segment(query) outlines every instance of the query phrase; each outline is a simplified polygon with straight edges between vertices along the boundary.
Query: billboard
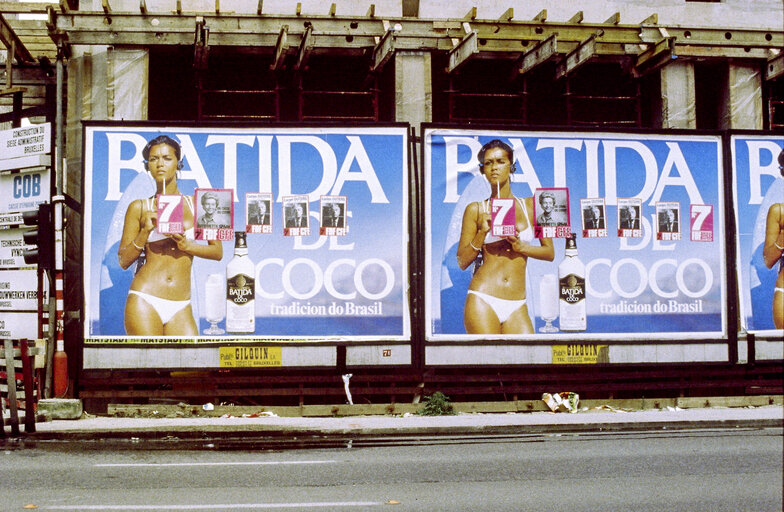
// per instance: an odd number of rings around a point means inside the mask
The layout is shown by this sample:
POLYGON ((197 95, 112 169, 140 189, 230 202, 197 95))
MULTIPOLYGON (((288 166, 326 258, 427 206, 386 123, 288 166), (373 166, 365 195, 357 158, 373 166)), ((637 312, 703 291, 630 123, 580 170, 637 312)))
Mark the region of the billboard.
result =
POLYGON ((737 236, 737 271, 739 286, 741 329, 763 335, 772 335, 781 340, 781 330, 784 326, 784 262, 782 255, 784 242, 784 135, 754 134, 732 134, 730 138, 734 183, 737 236))
POLYGON ((727 339, 722 140, 720 136, 692 134, 654 134, 463 129, 432 126, 424 130, 424 160, 426 212, 426 338, 431 341, 727 339), (496 236, 501 202, 513 199, 515 235, 496 236))
POLYGON ((320 341, 409 340, 408 291, 408 179, 407 129, 404 125, 342 128, 332 127, 190 127, 91 123, 85 127, 84 170, 84 234, 85 344, 125 344, 320 341), (322 205, 340 197, 341 228, 321 229, 322 205), (293 197, 304 210, 309 229, 289 227, 287 215, 293 197))

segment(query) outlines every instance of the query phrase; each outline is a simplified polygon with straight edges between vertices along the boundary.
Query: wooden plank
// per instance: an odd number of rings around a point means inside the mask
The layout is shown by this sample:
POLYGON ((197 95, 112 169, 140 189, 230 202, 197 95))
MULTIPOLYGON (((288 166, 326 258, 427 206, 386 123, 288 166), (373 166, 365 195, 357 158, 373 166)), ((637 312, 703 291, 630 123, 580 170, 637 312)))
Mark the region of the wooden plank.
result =
POLYGON ((16 2, 0 1, 0 11, 4 13, 25 14, 45 14, 47 7, 52 6, 53 8, 57 8, 58 4, 54 2, 50 3, 24 2, 16 2))
POLYGON ((289 25, 283 25, 280 30, 275 47, 273 61, 270 65, 270 70, 276 70, 281 68, 283 61, 283 57, 285 57, 285 53, 288 48, 287 38, 289 25))
POLYGON ((774 58, 770 58, 767 63, 766 67, 765 80, 768 81, 773 80, 783 75, 784 75, 784 52, 774 58))
POLYGON ((557 54, 557 35, 553 34, 539 43, 523 55, 519 61, 518 72, 523 75, 536 67, 554 58, 557 54))
POLYGON ((26 433, 31 433, 36 431, 35 422, 35 410, 36 396, 33 375, 33 360, 30 354, 31 350, 27 339, 22 339, 19 344, 21 353, 20 355, 23 365, 22 367, 23 377, 25 409, 25 417, 24 421, 26 433))
POLYGON ((453 73, 474 56, 479 53, 478 46, 477 35, 476 31, 471 31, 448 53, 448 64, 447 73, 453 73))
POLYGON ((555 75, 557 79, 563 78, 593 58, 596 54, 596 36, 592 35, 566 56, 557 66, 555 75))
POLYGON ((395 32, 393 29, 388 29, 379 42, 373 50, 373 61, 371 68, 373 72, 380 70, 394 54, 395 48, 394 44, 395 32))
MULTIPOLYGON (((8 408, 10 413, 9 422, 11 426, 12 435, 18 435, 20 434, 16 392, 16 387, 15 370, 13 365, 7 365, 6 369, 8 389, 7 394, 9 403, 8 408)), ((7 338, 4 342, 6 361, 14 359, 13 341, 7 338)))

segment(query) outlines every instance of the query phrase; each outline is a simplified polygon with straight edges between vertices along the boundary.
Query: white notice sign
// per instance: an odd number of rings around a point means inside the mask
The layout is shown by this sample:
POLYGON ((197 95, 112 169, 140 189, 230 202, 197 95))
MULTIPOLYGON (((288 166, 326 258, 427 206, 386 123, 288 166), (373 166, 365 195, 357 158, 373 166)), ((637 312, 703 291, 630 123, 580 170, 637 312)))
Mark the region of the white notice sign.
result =
POLYGON ((0 159, 4 160, 29 156, 45 154, 51 152, 51 122, 29 126, 9 129, 0 131, 0 159))
POLYGON ((23 313, 15 312, 3 312, 0 316, 0 338, 25 339, 33 339, 38 338, 38 327, 37 312, 27 312, 23 313))
POLYGON ((38 311, 37 294, 37 288, 38 282, 36 269, 29 270, 0 270, 0 311, 38 311))
POLYGON ((0 213, 18 212, 36 210, 39 204, 49 201, 51 196, 50 181, 50 173, 47 168, 40 171, 0 175, 0 213))
POLYGON ((14 228, 12 229, 4 229, 0 230, 0 269, 17 268, 19 267, 30 266, 24 263, 23 250, 32 247, 24 244, 23 233, 27 230, 20 228, 14 228))

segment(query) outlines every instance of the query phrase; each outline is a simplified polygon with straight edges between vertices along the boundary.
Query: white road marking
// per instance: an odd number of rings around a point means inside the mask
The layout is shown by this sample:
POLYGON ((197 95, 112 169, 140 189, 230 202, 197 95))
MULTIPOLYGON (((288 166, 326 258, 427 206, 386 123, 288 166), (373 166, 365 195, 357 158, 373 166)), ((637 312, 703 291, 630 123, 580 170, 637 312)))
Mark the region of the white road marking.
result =
POLYGON ((42 506, 39 510, 127 510, 131 511, 146 510, 219 510, 294 508, 302 509, 309 508, 372 506, 381 506, 386 503, 381 502, 312 502, 308 503, 244 503, 201 505, 194 504, 190 505, 98 505, 42 506))
POLYGON ((316 460, 314 461, 269 461, 223 462, 195 462, 173 463, 117 463, 95 464, 92 467, 169 467, 176 466, 180 467, 191 466, 230 466, 267 465, 289 465, 312 464, 326 464, 337 462, 333 460, 316 460))

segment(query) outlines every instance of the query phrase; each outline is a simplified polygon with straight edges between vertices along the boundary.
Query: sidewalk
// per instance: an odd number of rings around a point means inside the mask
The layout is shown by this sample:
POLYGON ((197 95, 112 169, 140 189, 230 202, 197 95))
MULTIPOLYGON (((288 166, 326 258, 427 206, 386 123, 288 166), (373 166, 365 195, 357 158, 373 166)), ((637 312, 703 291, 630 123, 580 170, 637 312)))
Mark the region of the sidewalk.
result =
POLYGON ((611 408, 582 410, 575 412, 462 413, 449 416, 421 416, 408 413, 400 415, 327 417, 282 417, 270 412, 248 416, 155 418, 87 416, 77 420, 59 420, 37 423, 37 432, 25 435, 27 439, 58 440, 197 438, 236 438, 249 439, 305 437, 309 436, 350 438, 423 436, 502 435, 638 431, 643 430, 677 430, 703 428, 781 428, 784 423, 784 408, 779 401, 776 405, 754 407, 716 407, 683 409, 674 407, 626 412, 611 408))

